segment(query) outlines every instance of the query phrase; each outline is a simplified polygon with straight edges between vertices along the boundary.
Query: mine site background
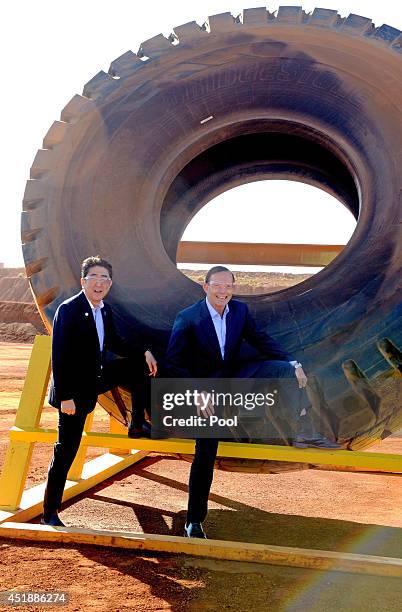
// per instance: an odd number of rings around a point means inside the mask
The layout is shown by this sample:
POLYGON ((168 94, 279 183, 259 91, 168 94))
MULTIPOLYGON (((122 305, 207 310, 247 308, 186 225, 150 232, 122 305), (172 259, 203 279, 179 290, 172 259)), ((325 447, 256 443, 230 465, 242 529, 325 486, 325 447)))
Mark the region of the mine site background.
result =
MULTIPOLYGON (((5 342, 32 343, 36 334, 48 334, 35 303, 24 268, 8 268, 0 267, 0 341, 5 342)), ((309 278, 312 274, 298 274, 275 272, 236 272, 236 295, 249 295, 266 294, 285 289, 309 278)), ((181 272, 194 281, 203 284, 207 269, 191 270, 181 269, 181 272)))

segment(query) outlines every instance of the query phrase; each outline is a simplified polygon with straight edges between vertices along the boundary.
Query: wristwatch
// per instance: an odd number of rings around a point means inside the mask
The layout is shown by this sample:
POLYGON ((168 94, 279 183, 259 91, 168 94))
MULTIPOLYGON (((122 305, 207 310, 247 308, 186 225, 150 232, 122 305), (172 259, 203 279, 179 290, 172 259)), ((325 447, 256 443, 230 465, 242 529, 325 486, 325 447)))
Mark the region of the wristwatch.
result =
POLYGON ((302 364, 300 362, 296 362, 294 365, 294 367, 295 369, 300 368, 302 368, 302 364))

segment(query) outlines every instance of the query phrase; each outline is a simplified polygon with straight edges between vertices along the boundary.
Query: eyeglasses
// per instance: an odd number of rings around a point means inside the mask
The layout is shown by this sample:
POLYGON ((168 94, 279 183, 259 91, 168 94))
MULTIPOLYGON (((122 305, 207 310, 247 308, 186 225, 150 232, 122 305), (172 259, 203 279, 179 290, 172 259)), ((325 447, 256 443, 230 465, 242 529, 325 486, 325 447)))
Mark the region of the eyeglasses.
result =
POLYGON ((218 283, 214 281, 210 281, 208 284, 214 287, 214 288, 226 290, 228 291, 233 289, 234 288, 234 284, 224 284, 218 283))
POLYGON ((97 282, 101 284, 106 284, 110 282, 111 278, 105 275, 100 275, 92 274, 85 277, 83 278, 88 282, 97 282))

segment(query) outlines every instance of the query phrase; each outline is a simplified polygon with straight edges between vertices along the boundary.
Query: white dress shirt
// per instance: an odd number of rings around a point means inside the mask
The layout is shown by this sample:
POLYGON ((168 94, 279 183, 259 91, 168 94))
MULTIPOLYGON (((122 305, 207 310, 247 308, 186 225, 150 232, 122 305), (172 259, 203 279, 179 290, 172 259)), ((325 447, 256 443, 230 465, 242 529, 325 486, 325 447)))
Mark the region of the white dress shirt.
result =
POLYGON ((226 304, 222 317, 209 302, 206 297, 206 304, 212 319, 217 336, 220 348, 222 359, 224 359, 226 336, 226 318, 229 311, 229 306, 226 304))
POLYGON ((101 300, 98 306, 94 306, 88 298, 84 292, 86 298, 92 311, 96 327, 101 352, 103 351, 104 339, 105 334, 104 329, 104 325, 101 310, 104 306, 103 300, 101 300))

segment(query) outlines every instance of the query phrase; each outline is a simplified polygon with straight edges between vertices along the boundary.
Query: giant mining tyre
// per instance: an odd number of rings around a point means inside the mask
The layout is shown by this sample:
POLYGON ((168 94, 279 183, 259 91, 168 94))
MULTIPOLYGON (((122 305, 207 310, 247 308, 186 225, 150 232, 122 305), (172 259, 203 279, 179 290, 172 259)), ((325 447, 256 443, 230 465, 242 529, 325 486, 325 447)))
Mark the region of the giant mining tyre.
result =
MULTIPOLYGON (((176 312, 202 297, 201 288, 176 269, 176 249, 187 224, 206 202, 235 185, 268 178, 294 180, 314 185, 337 197, 354 215, 358 223, 349 243, 330 265, 304 282, 276 293, 243 298, 261 324, 303 363, 311 379, 310 393, 321 430, 352 448, 362 448, 402 426, 400 394, 387 374, 400 368, 401 325, 402 39, 400 31, 387 25, 376 28, 368 18, 352 15, 342 19, 335 10, 317 9, 308 15, 300 7, 280 7, 276 15, 263 8, 246 9, 238 19, 227 13, 211 16, 202 28, 193 22, 178 26, 169 38, 159 35, 142 43, 137 54, 129 51, 112 62, 108 73, 100 72, 84 86, 83 94, 74 96, 50 128, 32 166, 23 201, 22 238, 26 269, 39 310, 49 327, 58 304, 77 290, 81 258, 99 252, 113 263, 116 278, 110 296, 122 332, 130 337, 144 330, 163 352, 176 312)), ((287 441, 287 424, 278 417, 275 427, 287 441)), ((120 412, 109 397, 103 405, 120 419, 120 412)))

